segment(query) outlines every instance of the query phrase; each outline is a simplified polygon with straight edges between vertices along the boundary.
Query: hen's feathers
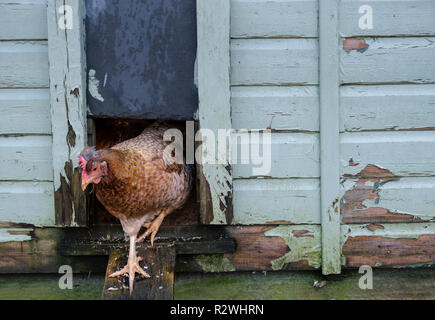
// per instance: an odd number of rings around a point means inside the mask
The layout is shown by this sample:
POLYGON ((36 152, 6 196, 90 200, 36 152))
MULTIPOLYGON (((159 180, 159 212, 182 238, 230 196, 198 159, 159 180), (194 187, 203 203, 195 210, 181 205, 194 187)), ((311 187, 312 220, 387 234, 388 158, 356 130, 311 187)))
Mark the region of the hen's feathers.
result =
POLYGON ((110 213, 119 218, 125 217, 138 218, 146 216, 145 221, 150 221, 162 211, 172 211, 182 206, 187 198, 191 188, 192 178, 192 168, 188 165, 165 162, 164 150, 169 143, 163 140, 164 132, 170 128, 166 125, 161 123, 155 123, 143 131, 139 136, 122 142, 108 149, 99 150, 102 159, 108 160, 109 175, 96 185, 96 194, 98 198, 110 213))

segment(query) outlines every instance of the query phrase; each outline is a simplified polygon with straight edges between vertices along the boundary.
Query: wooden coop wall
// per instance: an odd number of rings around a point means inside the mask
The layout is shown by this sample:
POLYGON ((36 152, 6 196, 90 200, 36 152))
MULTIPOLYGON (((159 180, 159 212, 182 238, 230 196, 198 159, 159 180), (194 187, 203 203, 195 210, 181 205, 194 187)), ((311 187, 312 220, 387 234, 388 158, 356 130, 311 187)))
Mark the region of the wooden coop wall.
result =
MULTIPOLYGON (((245 270, 246 265, 261 265, 260 269, 322 268, 324 273, 338 273, 341 267, 358 267, 364 264, 380 267, 393 267, 433 265, 435 251, 434 150, 435 108, 435 2, 426 0, 410 1, 369 1, 373 14, 373 29, 359 29, 359 20, 365 14, 358 11, 367 1, 352 0, 332 1, 271 1, 229 0, 225 5, 211 1, 219 10, 210 10, 202 22, 208 30, 197 44, 211 50, 218 37, 211 38, 209 47, 207 37, 210 32, 227 36, 219 45, 226 47, 225 41, 229 41, 229 80, 220 81, 223 89, 208 97, 215 72, 208 78, 199 76, 200 112, 205 118, 216 94, 221 101, 227 91, 230 95, 231 126, 235 135, 250 134, 239 129, 272 129, 272 170, 268 176, 253 176, 250 165, 232 165, 232 217, 210 223, 240 225, 231 232, 238 241, 238 253, 229 257, 234 270, 245 270), (222 11, 218 19, 211 17, 222 11), (224 18, 230 15, 229 24, 224 18)), ((216 59, 204 49, 199 51, 199 71, 208 68, 201 65, 201 54, 221 67, 220 71, 225 74, 226 52, 216 59)))
MULTIPOLYGON (((225 230, 238 241, 235 254, 207 256, 181 257, 177 269, 191 271, 225 271, 319 269, 327 262, 324 273, 336 273, 341 267, 358 267, 363 264, 379 267, 423 266, 433 264, 435 251, 435 161, 435 41, 435 2, 431 0, 362 1, 358 0, 325 1, 309 0, 198 0, 198 74, 200 106, 199 119, 202 127, 242 129, 272 129, 272 170, 268 176, 252 176, 250 167, 238 165, 204 168, 203 175, 211 188, 213 216, 202 216, 202 222, 226 225, 225 230), (373 8, 373 29, 361 30, 358 25, 361 14, 358 9, 367 3, 373 8), (219 189, 218 177, 228 182, 223 190, 219 189)), ((58 228, 41 228, 55 225, 53 175, 47 35, 47 0, 0 1, 0 243, 0 267, 0 272, 56 272, 60 264, 73 264, 75 271, 90 271, 98 265, 92 261, 84 262, 60 256, 58 246, 63 232, 58 228)), ((56 172, 60 172, 67 159, 58 159, 56 172)))
POLYGON ((0 1, 0 242, 29 240, 30 236, 25 231, 16 229, 26 224, 38 226, 53 226, 54 222, 52 150, 48 60, 47 31, 47 4, 45 0, 33 0, 31 1, 0 1))

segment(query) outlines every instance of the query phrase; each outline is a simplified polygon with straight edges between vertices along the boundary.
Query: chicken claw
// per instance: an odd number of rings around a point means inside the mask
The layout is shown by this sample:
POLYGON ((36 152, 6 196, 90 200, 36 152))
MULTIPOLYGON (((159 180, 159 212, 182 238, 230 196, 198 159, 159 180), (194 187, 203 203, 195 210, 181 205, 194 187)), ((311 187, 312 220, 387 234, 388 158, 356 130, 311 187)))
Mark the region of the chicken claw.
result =
POLYGON ((127 273, 129 274, 129 285, 130 295, 132 295, 134 282, 135 274, 139 273, 146 278, 150 278, 150 275, 146 272, 140 267, 139 262, 142 261, 142 257, 136 257, 136 250, 135 246, 136 240, 136 236, 130 236, 130 250, 127 264, 120 270, 113 273, 108 276, 111 277, 117 277, 123 275, 127 273))
POLYGON ((147 236, 151 234, 150 240, 151 242, 152 247, 153 245, 154 239, 156 235, 165 216, 164 214, 160 214, 159 216, 155 218, 152 222, 148 223, 145 223, 143 226, 148 229, 144 232, 144 234, 140 236, 137 240, 137 242, 140 242, 144 240, 147 236))

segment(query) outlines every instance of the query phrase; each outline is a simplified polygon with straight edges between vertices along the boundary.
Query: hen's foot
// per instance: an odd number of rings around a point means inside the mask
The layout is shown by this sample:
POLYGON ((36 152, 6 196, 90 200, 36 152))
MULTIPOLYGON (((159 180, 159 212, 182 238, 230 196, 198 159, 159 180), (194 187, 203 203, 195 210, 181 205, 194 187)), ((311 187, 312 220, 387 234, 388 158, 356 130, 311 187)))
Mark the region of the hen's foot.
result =
POLYGON ((149 278, 151 276, 140 267, 139 262, 143 260, 142 259, 141 257, 137 257, 135 262, 131 263, 129 262, 120 270, 113 273, 108 276, 111 277, 117 277, 125 274, 128 273, 130 277, 134 278, 135 274, 135 273, 139 273, 143 275, 144 277, 149 278))
POLYGON ((145 278, 150 278, 150 275, 146 272, 140 267, 139 262, 143 259, 140 257, 136 257, 136 235, 130 235, 130 247, 127 265, 120 270, 109 275, 109 277, 117 277, 128 273, 129 277, 129 287, 130 295, 132 295, 134 282, 135 274, 138 273, 142 274, 145 278))
POLYGON ((146 223, 143 226, 148 229, 138 238, 137 242, 140 242, 144 240, 147 236, 151 234, 150 240, 151 242, 152 247, 153 245, 154 239, 162 223, 165 216, 166 215, 160 214, 159 216, 155 218, 152 222, 146 223))

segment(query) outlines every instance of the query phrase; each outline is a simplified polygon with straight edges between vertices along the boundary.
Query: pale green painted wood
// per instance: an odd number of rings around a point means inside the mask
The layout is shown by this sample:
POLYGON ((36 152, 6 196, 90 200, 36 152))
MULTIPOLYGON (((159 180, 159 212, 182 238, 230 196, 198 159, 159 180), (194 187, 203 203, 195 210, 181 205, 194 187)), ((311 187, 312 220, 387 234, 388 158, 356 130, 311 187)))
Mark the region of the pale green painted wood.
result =
POLYGON ((314 39, 235 39, 231 41, 231 85, 291 85, 314 84, 318 84, 318 41, 314 39))
POLYGON ((39 89, 1 89, 0 100, 0 134, 51 134, 50 108, 49 97, 49 90, 45 88, 39 89))
POLYGON ((234 185, 234 217, 232 223, 245 225, 256 224, 274 223, 311 224, 320 224, 320 186, 319 179, 237 179, 233 181, 234 185))
POLYGON ((341 270, 340 258, 341 254, 340 237, 340 193, 339 180, 340 176, 339 165, 339 78, 338 74, 339 62, 338 46, 339 42, 338 29, 338 0, 319 1, 319 44, 320 50, 319 54, 320 80, 320 160, 321 186, 321 195, 322 251, 322 274, 339 274, 341 270))
POLYGON ((0 243, 2 242, 19 241, 17 242, 27 241, 31 240, 31 235, 30 235, 33 230, 34 229, 28 228, 0 228, 0 243))
POLYGON ((286 130, 319 131, 319 107, 318 86, 248 86, 246 87, 231 87, 231 106, 232 124, 234 129, 265 129, 270 125, 273 130, 286 130))
POLYGON ((340 79, 342 83, 424 83, 435 82, 435 38, 416 37, 412 38, 390 38, 364 39, 369 46, 367 50, 362 53, 355 50, 347 52, 343 49, 341 44, 340 53, 341 64, 340 67, 340 79))
MULTIPOLYGON (((82 0, 49 0, 47 9, 48 17, 48 40, 50 71, 50 94, 53 152, 52 164, 54 175, 54 191, 67 187, 61 185, 62 177, 71 189, 78 189, 80 181, 70 181, 65 171, 65 167, 72 164, 71 170, 78 167, 78 155, 87 145, 86 110, 86 57, 84 47, 84 9, 82 0), (59 29, 58 22, 63 13, 59 13, 59 8, 64 5, 70 5, 73 11, 73 29, 59 29)), ((84 194, 74 194, 78 198, 71 201, 73 214, 70 226, 80 226, 75 219, 76 215, 75 211, 77 203, 86 201, 84 194)), ((55 198, 57 208, 70 205, 62 202, 61 198, 55 198)))
POLYGON ((53 182, 8 182, 0 181, 0 222, 7 222, 28 223, 37 226, 54 226, 54 221, 53 182))
MULTIPOLYGON (((271 133, 271 144, 270 148, 271 161, 270 172, 263 176, 278 178, 305 177, 320 177, 319 156, 319 134, 291 133, 284 132, 280 133, 271 133)), ((240 178, 246 178, 253 177, 253 167, 261 167, 253 164, 251 152, 253 147, 249 139, 249 133, 245 132, 233 132, 232 137, 233 173, 233 177, 240 178), (250 152, 242 152, 243 148, 250 152)), ((263 150, 263 156, 267 149, 260 134, 260 145, 259 150, 263 150)), ((258 150, 256 146, 254 151, 258 150)))
POLYGON ((397 132, 359 132, 345 133, 341 134, 341 174, 355 175, 365 168, 369 164, 378 166, 391 171, 394 175, 401 176, 430 176, 435 175, 435 135, 433 131, 401 131, 397 132), (353 165, 348 164, 350 159, 354 161, 353 165))
POLYGON ((47 39, 47 16, 46 12, 47 0, 17 0, 13 1, 7 0, 0 0, 0 40, 20 40, 43 39, 47 39))
MULTIPOLYGON (((406 177, 395 180, 391 180, 374 188, 374 181, 366 181, 364 186, 370 189, 375 189, 378 195, 376 198, 363 201, 363 205, 367 208, 386 208, 392 213, 411 215, 417 221, 422 221, 435 219, 435 179, 432 177, 406 177)), ((359 179, 345 179, 342 184, 345 192, 354 189, 359 179)), ((362 188, 361 183, 359 183, 358 188, 362 188)))
MULTIPOLYGON (((217 138, 217 129, 231 129, 230 88, 230 0, 197 0, 197 70, 199 105, 199 117, 200 129, 212 130, 217 138)), ((232 212, 232 188, 232 176, 228 166, 229 158, 224 158, 227 163, 215 164, 202 164, 202 172, 209 187, 213 213, 211 224, 228 224, 226 212, 232 212)), ((205 219, 206 212, 205 208, 201 208, 201 219, 205 219)), ((202 147, 202 152, 207 152, 207 141, 202 147)), ((206 194, 202 194, 200 198, 205 199, 206 194)), ((218 156, 216 151, 216 160, 218 156)))
POLYGON ((49 83, 48 68, 47 41, 6 41, 4 42, 0 42, 0 88, 9 88, 48 87, 49 83))
POLYGON ((7 137, 0 137, 0 180, 30 180, 51 181, 53 177, 51 162, 51 155, 52 151, 51 146, 51 136, 29 136, 7 137))
POLYGON ((429 84, 425 85, 374 85, 342 86, 340 93, 340 99, 341 131, 385 130, 397 130, 427 128, 435 128, 435 85, 429 84))
POLYGON ((280 270, 287 264, 294 262, 306 262, 311 267, 316 268, 320 268, 321 264, 321 236, 320 238, 321 231, 319 225, 299 225, 295 226, 291 225, 281 225, 265 232, 265 236, 280 237, 285 241, 289 249, 287 253, 276 259, 271 261, 272 269, 275 270, 280 270), (301 231, 306 232, 301 236, 297 235, 301 231))
POLYGON ((413 239, 417 238, 421 235, 435 234, 435 223, 397 223, 381 224, 384 228, 372 229, 367 228, 368 224, 350 224, 341 226, 342 234, 341 241, 343 245, 349 237, 364 236, 380 236, 388 238, 406 238, 413 239))
POLYGON ((340 3, 340 9, 339 13, 340 19, 340 32, 344 37, 369 35, 374 36, 420 35, 435 35, 435 1, 431 0, 342 0, 340 3), (363 14, 359 14, 359 8, 364 5, 371 5, 373 12, 373 29, 359 29, 359 22, 360 18, 363 14))
POLYGON ((318 26, 318 9, 317 0, 280 0, 276 1, 264 0, 231 0, 231 37, 235 38, 258 37, 316 37, 318 26))

